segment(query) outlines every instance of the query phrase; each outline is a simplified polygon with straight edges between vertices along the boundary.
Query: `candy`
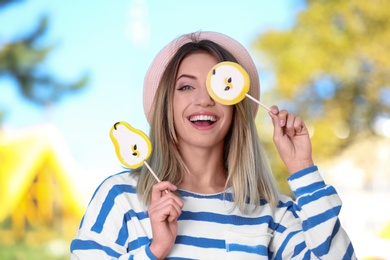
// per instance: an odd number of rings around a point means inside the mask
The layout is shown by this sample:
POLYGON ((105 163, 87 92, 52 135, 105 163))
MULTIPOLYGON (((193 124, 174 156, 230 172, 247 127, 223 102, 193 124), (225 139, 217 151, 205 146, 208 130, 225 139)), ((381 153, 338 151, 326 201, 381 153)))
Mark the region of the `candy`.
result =
POLYGON ((110 135, 111 139, 114 144, 116 153, 118 158, 123 165, 127 167, 132 169, 140 167, 144 162, 150 156, 152 149, 151 143, 149 139, 146 134, 141 131, 134 128, 125 122, 118 122, 113 125, 110 131, 110 135))
POLYGON ((250 86, 250 79, 248 74, 239 64, 232 62, 225 61, 217 64, 210 71, 208 75, 206 84, 209 95, 216 101, 222 104, 227 105, 232 105, 237 103, 244 99, 249 90, 250 86))
MULTIPOLYGON (((139 167, 144 164, 149 170, 157 181, 162 182, 146 161, 149 157, 152 150, 152 146, 148 136, 141 131, 132 127, 126 122, 118 122, 113 125, 110 131, 110 137, 115 147, 116 154, 121 163, 126 167, 134 169, 139 167)), ((167 194, 168 192, 166 189, 165 191, 167 194)))
POLYGON ((246 97, 257 103, 269 111, 271 110, 259 101, 248 94, 250 87, 250 78, 248 74, 244 68, 238 64, 234 62, 225 61, 217 64, 212 68, 208 74, 206 84, 207 90, 210 96, 216 101, 224 105, 233 105, 238 103, 246 97))

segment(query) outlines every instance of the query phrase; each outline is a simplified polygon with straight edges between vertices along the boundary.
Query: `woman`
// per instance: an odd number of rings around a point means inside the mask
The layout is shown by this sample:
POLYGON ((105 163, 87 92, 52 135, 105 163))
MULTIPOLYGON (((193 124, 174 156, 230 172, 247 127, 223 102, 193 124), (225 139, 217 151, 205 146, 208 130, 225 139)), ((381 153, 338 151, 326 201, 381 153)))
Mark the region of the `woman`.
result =
POLYGON ((182 36, 168 44, 156 57, 146 74, 144 88, 144 110, 150 124, 150 136, 153 152, 148 162, 163 182, 157 183, 144 166, 136 171, 119 173, 106 179, 96 191, 83 219, 77 236, 71 244, 72 258, 127 259, 239 259, 243 258, 266 259, 310 259, 314 258, 347 259, 355 258, 353 247, 338 218, 341 202, 332 186, 325 185, 312 159, 310 138, 304 122, 298 117, 273 105, 269 114, 274 126, 274 142, 290 174, 289 183, 297 198, 295 203, 289 198, 278 193, 265 156, 262 150, 254 122, 257 106, 253 101, 245 99, 234 106, 221 105, 210 98, 206 88, 206 77, 212 67, 222 61, 232 61, 241 64, 249 73, 251 82, 250 95, 259 98, 259 83, 255 65, 244 47, 228 36, 212 32, 199 32, 182 36))

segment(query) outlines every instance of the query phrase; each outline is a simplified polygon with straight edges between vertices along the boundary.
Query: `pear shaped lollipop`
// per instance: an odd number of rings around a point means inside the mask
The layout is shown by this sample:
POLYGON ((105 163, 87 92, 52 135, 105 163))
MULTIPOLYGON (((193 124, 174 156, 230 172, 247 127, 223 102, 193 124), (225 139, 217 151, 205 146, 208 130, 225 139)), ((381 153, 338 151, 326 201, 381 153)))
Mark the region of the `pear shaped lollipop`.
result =
POLYGON ((134 169, 139 167, 143 164, 147 167, 157 181, 162 182, 151 168, 146 161, 150 155, 152 150, 152 146, 150 141, 147 135, 141 131, 132 127, 126 122, 116 122, 112 127, 110 131, 110 137, 115 147, 116 154, 121 163, 126 167, 134 169))
POLYGON ((248 94, 250 87, 250 78, 248 74, 244 68, 237 63, 228 61, 224 61, 217 64, 211 69, 208 75, 206 84, 209 95, 215 100, 220 103, 226 105, 232 105, 237 103, 247 97, 257 103, 264 108, 270 111, 270 109, 259 101, 248 94))

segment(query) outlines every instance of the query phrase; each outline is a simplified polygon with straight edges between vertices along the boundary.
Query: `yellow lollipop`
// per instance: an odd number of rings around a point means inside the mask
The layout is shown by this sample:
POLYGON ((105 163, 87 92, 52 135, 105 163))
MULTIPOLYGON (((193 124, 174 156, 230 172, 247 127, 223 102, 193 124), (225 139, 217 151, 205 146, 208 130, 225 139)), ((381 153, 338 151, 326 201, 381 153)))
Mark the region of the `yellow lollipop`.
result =
POLYGON ((126 122, 116 122, 112 127, 110 131, 110 137, 115 147, 116 154, 121 163, 126 167, 134 169, 140 167, 143 163, 147 167, 157 181, 161 182, 157 176, 147 163, 146 161, 150 155, 152 151, 152 146, 150 141, 147 135, 141 131, 132 127, 126 122))
POLYGON ((221 62, 214 66, 210 71, 207 78, 207 87, 209 94, 213 99, 222 104, 227 105, 232 105, 237 103, 244 99, 249 90, 250 86, 250 79, 248 74, 239 64, 232 62, 221 62))
POLYGON ((248 74, 244 68, 237 63, 228 61, 224 61, 217 64, 212 68, 208 74, 206 84, 209 95, 216 101, 222 104, 227 105, 233 105, 243 100, 246 96, 263 107, 269 111, 270 109, 254 98, 248 94, 250 87, 250 78, 248 74))

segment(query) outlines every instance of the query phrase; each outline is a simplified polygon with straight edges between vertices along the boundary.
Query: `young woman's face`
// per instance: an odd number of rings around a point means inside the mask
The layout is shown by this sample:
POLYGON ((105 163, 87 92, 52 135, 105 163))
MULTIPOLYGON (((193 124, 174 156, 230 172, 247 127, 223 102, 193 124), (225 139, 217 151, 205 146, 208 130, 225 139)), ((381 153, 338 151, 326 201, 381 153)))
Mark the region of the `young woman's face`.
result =
POLYGON ((195 53, 184 58, 178 70, 173 101, 173 105, 174 123, 179 143, 181 145, 187 144, 191 146, 206 147, 211 147, 217 145, 223 145, 223 141, 232 123, 233 111, 233 107, 222 105, 214 101, 209 95, 206 88, 206 81, 208 73, 214 65, 218 63, 217 59, 211 55, 206 53, 195 53))

